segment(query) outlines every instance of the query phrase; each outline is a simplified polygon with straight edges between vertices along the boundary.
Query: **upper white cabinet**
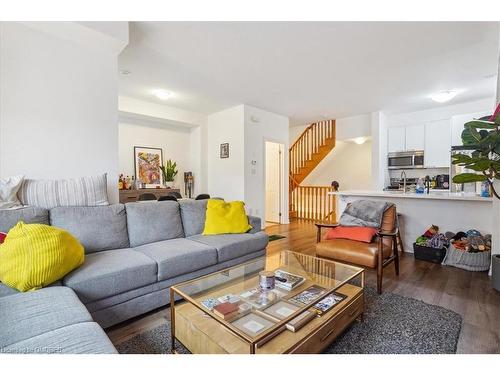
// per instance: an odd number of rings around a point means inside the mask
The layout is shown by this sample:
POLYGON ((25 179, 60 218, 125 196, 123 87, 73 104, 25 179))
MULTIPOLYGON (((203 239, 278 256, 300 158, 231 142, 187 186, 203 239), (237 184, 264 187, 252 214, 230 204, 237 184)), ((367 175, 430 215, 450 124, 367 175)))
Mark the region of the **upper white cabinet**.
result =
POLYGON ((407 126, 405 134, 406 144, 406 151, 424 150, 425 144, 425 135, 424 137, 425 129, 425 124, 417 125, 407 126))
POLYGON ((388 129, 388 142, 387 147, 389 152, 406 151, 405 127, 392 127, 388 129))
POLYGON ((440 120, 431 122, 425 124, 425 137, 424 160, 425 167, 429 168, 442 167, 450 167, 451 131, 450 120, 440 120))

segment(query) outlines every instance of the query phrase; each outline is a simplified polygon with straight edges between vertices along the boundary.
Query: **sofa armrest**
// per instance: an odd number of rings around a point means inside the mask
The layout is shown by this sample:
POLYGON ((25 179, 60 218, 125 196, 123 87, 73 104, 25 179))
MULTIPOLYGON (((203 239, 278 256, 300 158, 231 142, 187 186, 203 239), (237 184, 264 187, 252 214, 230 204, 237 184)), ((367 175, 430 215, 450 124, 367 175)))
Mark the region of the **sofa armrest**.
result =
POLYGON ((248 215, 249 224, 253 227, 252 228, 248 233, 256 233, 261 231, 262 230, 261 221, 260 217, 259 217, 248 215))

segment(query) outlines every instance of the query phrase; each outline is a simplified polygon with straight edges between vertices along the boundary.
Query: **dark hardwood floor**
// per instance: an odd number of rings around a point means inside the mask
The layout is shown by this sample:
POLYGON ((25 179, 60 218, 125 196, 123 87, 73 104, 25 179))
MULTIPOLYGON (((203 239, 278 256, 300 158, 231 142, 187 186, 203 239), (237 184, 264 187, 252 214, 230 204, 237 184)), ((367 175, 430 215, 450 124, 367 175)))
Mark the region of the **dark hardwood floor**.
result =
MULTIPOLYGON (((401 259, 400 277, 395 276, 394 267, 390 266, 384 269, 384 292, 390 292, 421 300, 427 303, 442 306, 460 314, 464 320, 457 349, 457 353, 500 353, 500 292, 495 291, 491 286, 489 276, 484 272, 471 272, 422 261, 415 260, 411 253, 407 253, 401 259)), ((286 249, 313 255, 316 237, 315 226, 309 221, 295 221, 288 225, 273 225, 266 228, 267 234, 280 234, 287 237, 271 242, 268 247, 268 253, 274 253, 286 249)), ((154 327, 169 319, 168 308, 164 308, 141 317, 118 325, 106 330, 113 343, 117 344, 136 334, 154 327)), ((366 277, 367 284, 376 288, 376 273, 368 269, 366 277)))

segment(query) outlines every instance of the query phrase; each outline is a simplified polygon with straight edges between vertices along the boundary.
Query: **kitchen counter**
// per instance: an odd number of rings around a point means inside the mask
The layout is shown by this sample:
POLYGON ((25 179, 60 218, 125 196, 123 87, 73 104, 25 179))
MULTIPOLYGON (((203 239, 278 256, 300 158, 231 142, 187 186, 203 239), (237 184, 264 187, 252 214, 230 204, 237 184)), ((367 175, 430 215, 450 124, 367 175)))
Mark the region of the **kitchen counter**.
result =
POLYGON ((337 196, 337 221, 349 202, 362 199, 390 202, 395 204, 400 215, 400 225, 405 251, 412 252, 415 239, 422 234, 433 224, 439 226, 441 232, 451 231, 455 232, 475 229, 484 234, 492 233, 493 225, 493 198, 486 198, 475 195, 469 195, 461 193, 439 192, 430 192, 430 194, 403 193, 399 191, 350 190, 328 193, 337 196))
POLYGON ((424 194, 410 193, 411 192, 404 193, 400 191, 388 191, 354 190, 349 190, 347 191, 342 191, 327 193, 329 194, 343 196, 341 195, 351 196, 380 197, 399 198, 416 199, 426 199, 449 200, 469 201, 492 202, 493 198, 489 197, 482 197, 478 195, 474 195, 461 193, 454 193, 442 191, 434 192, 431 190, 429 194, 425 193, 424 194))

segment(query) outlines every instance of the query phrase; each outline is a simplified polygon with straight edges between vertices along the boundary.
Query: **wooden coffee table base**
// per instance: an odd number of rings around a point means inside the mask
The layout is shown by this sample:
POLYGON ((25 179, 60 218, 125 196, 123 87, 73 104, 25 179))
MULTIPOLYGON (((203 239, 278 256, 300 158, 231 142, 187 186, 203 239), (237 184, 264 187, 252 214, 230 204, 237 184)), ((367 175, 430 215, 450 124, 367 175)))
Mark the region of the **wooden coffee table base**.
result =
MULTIPOLYGON (((348 296, 334 308, 322 316, 315 318, 295 333, 285 330, 256 350, 256 354, 301 353, 299 354, 320 353, 326 348, 350 325, 358 318, 362 316, 364 309, 364 292, 362 288, 348 284, 346 284, 337 291, 348 296)), ((250 354, 248 343, 237 337, 222 325, 189 303, 176 303, 174 307, 175 311, 175 337, 188 349, 193 353, 202 354, 250 354)))

